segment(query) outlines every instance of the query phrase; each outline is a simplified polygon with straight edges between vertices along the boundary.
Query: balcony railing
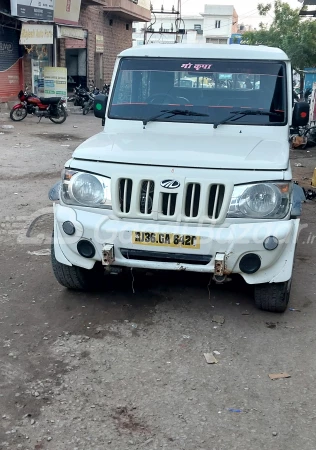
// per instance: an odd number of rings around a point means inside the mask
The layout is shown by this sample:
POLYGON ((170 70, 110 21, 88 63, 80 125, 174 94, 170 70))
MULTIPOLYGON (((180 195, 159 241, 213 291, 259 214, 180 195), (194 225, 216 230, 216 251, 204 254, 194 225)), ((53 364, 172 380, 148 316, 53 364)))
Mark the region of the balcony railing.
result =
POLYGON ((105 6, 107 4, 106 0, 82 0, 82 4, 86 5, 95 6, 105 6))
MULTIPOLYGON (((150 10, 144 7, 137 4, 137 0, 132 1, 130 0, 106 0, 104 8, 105 11, 110 12, 116 15, 129 21, 149 22, 151 19, 151 14, 150 10)), ((93 1, 91 0, 85 0, 88 1, 93 1)))

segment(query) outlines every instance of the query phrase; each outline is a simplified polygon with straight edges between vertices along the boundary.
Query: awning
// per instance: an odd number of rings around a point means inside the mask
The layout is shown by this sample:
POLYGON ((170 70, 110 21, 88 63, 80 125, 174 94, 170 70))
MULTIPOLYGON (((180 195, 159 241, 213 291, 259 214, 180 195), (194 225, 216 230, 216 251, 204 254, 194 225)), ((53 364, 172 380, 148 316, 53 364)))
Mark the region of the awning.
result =
POLYGON ((57 26, 57 37, 60 38, 67 38, 83 40, 86 36, 86 31, 79 27, 75 27, 60 25, 61 26, 57 26))

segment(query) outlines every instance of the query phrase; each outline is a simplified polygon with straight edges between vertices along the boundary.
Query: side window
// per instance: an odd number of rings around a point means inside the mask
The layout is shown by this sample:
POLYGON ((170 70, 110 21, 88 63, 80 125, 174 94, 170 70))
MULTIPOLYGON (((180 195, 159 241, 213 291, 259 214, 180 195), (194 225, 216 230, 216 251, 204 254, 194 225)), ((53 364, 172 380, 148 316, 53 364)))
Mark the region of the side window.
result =
POLYGON ((215 89, 246 90, 258 90, 262 89, 260 82, 261 75, 259 75, 240 73, 201 73, 197 74, 193 72, 174 72, 174 88, 201 89, 215 89))
POLYGON ((205 74, 201 73, 198 76, 196 73, 186 72, 175 72, 174 87, 200 89, 210 89, 215 87, 214 75, 209 73, 205 74))
POLYGON ((131 90, 132 72, 130 71, 120 71, 118 80, 117 83, 121 86, 120 90, 115 90, 115 95, 113 99, 113 103, 115 104, 130 103, 131 101, 131 90))
POLYGON ((150 72, 146 71, 147 72, 142 72, 141 81, 141 96, 140 100, 143 101, 147 101, 145 100, 149 97, 150 87, 150 72))
POLYGON ((234 78, 233 74, 225 73, 218 73, 217 76, 217 88, 223 89, 221 88, 228 89, 232 89, 234 88, 234 84, 233 79, 234 78))
POLYGON ((113 101, 114 104, 121 104, 138 103, 145 102, 149 95, 150 85, 150 72, 146 71, 147 72, 138 72, 126 70, 122 70, 119 74, 119 78, 117 82, 120 86, 120 90, 115 90, 115 95, 113 101))
POLYGON ((221 20, 216 20, 215 23, 215 28, 219 29, 220 27, 221 29, 221 20))
POLYGON ((250 75, 244 75, 243 80, 243 86, 241 86, 245 89, 252 90, 259 90, 260 88, 260 75, 252 75, 248 74, 250 75))

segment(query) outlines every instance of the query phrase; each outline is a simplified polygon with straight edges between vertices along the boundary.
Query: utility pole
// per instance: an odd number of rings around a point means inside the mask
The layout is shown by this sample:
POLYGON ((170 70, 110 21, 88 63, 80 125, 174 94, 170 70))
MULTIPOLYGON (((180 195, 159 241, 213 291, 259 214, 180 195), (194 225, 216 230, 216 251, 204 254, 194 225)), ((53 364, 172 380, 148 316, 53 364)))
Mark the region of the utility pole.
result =
POLYGON ((180 26, 182 18, 181 13, 181 0, 178 0, 178 6, 177 10, 178 12, 176 22, 176 34, 175 43, 180 43, 182 39, 181 35, 179 33, 180 26))
POLYGON ((143 45, 146 45, 147 37, 147 22, 145 22, 144 29, 143 45))
POLYGON ((178 1, 176 10, 173 5, 171 11, 165 11, 162 4, 161 10, 153 10, 151 5, 151 11, 154 19, 156 14, 160 14, 173 15, 175 16, 175 30, 173 30, 173 26, 171 26, 171 31, 166 31, 162 28, 157 31, 152 30, 152 26, 155 23, 151 23, 148 28, 146 22, 144 29, 144 38, 143 40, 144 46, 147 42, 147 34, 150 33, 151 35, 156 34, 170 34, 175 36, 175 43, 180 43, 182 39, 181 35, 184 33, 179 33, 180 25, 182 21, 181 14, 181 0, 178 1))

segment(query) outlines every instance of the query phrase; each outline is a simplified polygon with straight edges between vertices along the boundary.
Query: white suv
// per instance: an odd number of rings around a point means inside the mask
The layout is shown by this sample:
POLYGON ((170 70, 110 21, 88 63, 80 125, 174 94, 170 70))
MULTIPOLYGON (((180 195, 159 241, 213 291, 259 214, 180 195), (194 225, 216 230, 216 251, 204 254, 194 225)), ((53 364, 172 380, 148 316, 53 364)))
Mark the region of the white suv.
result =
POLYGON ((308 118, 308 105, 299 102, 292 109, 292 71, 289 59, 281 50, 266 47, 207 45, 202 46, 175 44, 132 48, 121 53, 117 58, 109 97, 96 96, 95 115, 105 123, 104 130, 79 146, 63 170, 59 195, 55 196, 55 217, 52 259, 55 276, 62 285, 76 289, 90 289, 103 282, 103 267, 109 271, 119 271, 125 268, 191 271, 214 274, 216 283, 223 283, 230 274, 240 274, 247 283, 255 286, 255 302, 260 309, 279 312, 285 310, 289 299, 294 255, 298 232, 300 208, 293 208, 293 186, 289 155, 289 125, 306 125, 308 118), (187 77, 197 79, 195 86, 183 86, 180 81, 187 77), (213 79, 212 88, 205 88, 204 79, 213 79), (224 86, 222 80, 228 78, 230 83, 224 86))

